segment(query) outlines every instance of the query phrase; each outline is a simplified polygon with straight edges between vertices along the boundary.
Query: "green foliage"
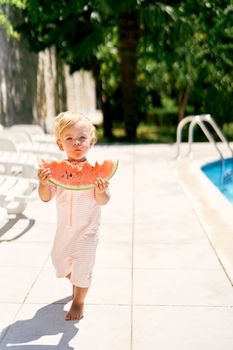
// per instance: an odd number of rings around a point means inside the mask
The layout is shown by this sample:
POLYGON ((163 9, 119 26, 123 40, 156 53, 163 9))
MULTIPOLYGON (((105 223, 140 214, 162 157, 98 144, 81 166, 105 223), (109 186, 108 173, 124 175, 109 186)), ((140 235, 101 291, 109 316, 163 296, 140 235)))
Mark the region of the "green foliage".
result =
MULTIPOLYGON (((229 0, 214 0, 210 1, 196 0, 173 0, 168 1, 134 0, 121 1, 115 0, 69 0, 53 1, 25 0, 26 6, 23 11, 23 22, 18 28, 22 34, 27 38, 32 49, 38 51, 51 46, 55 46, 58 54, 69 65, 72 72, 81 69, 92 70, 96 79, 98 92, 102 104, 108 107, 109 116, 114 120, 122 120, 122 96, 121 92, 122 84, 121 58, 123 47, 129 52, 133 49, 130 45, 138 37, 134 35, 137 28, 132 27, 131 43, 129 34, 126 39, 123 34, 124 46, 120 43, 119 26, 125 14, 130 19, 135 18, 139 21, 138 46, 134 43, 133 54, 137 60, 137 76, 133 78, 138 88, 138 96, 135 92, 135 104, 137 104, 141 121, 151 123, 155 120, 162 128, 163 124, 176 125, 178 120, 177 114, 182 114, 182 106, 185 114, 192 113, 211 113, 220 125, 231 122, 232 118, 233 102, 232 96, 233 88, 232 70, 233 64, 233 34, 232 21, 233 7, 229 0)), ((0 0, 0 4, 10 3, 20 7, 19 3, 24 4, 22 0, 0 0)), ((129 75, 131 62, 126 62, 129 75)))
POLYGON ((0 26, 4 28, 6 31, 7 35, 12 37, 15 36, 16 36, 16 31, 14 31, 13 27, 10 22, 4 14, 0 11, 0 26))
POLYGON ((0 0, 0 6, 3 5, 9 5, 14 6, 20 9, 24 9, 26 4, 26 2, 25 2, 26 0, 0 0))
MULTIPOLYGON (((154 21, 151 29, 152 14, 148 12, 148 21, 144 28, 144 35, 141 39, 139 62, 140 75, 143 79, 139 83, 146 92, 146 104, 150 107, 154 108, 151 98, 153 89, 149 86, 153 85, 155 90, 160 97, 164 95, 174 99, 177 106, 182 102, 182 94, 187 97, 189 104, 194 113, 210 113, 222 124, 224 120, 232 119, 232 102, 233 82, 232 75, 233 43, 232 16, 233 6, 227 1, 215 1, 209 2, 187 0, 180 2, 173 10, 173 21, 166 19, 166 25, 161 29, 161 24, 154 21)), ((190 112, 186 103, 186 113, 190 112)))
POLYGON ((233 122, 229 122, 231 123, 227 123, 223 125, 223 131, 225 135, 229 141, 233 141, 233 122))
POLYGON ((55 46, 58 54, 70 67, 71 73, 82 68, 90 70, 93 66, 97 51, 98 46, 103 42, 103 29, 98 16, 90 5, 84 1, 78 1, 72 0, 67 3, 67 1, 60 1, 58 6, 57 2, 46 2, 42 3, 38 0, 26 0, 27 7, 23 13, 24 20, 18 28, 28 39, 31 49, 38 52, 48 47, 55 46))
POLYGON ((10 20, 7 18, 6 11, 7 6, 13 6, 16 8, 20 9, 24 9, 25 7, 25 0, 0 0, 0 27, 3 27, 5 30, 8 36, 17 39, 19 39, 19 35, 18 33, 14 28, 10 20))
MULTIPOLYGON (((155 123, 149 124, 144 122, 140 122, 137 129, 137 143, 172 143, 176 142, 176 130, 175 126, 169 125, 163 125, 159 126, 155 123)), ((97 129, 98 143, 120 142, 125 143, 127 140, 125 133, 124 126, 122 122, 115 122, 113 125, 113 137, 111 140, 104 138, 104 132, 102 127, 98 127, 97 129)))
POLYGON ((104 42, 100 45, 96 56, 100 66, 100 73, 102 82, 102 86, 104 93, 110 96, 113 96, 117 89, 119 85, 119 56, 117 46, 117 39, 118 41, 117 32, 117 28, 113 27, 104 37, 104 42))
POLYGON ((135 10, 137 6, 137 0, 117 1, 119 0, 102 0, 94 2, 97 4, 96 8, 98 9, 99 13, 103 15, 104 17, 113 18, 119 17, 122 13, 130 12, 135 10))

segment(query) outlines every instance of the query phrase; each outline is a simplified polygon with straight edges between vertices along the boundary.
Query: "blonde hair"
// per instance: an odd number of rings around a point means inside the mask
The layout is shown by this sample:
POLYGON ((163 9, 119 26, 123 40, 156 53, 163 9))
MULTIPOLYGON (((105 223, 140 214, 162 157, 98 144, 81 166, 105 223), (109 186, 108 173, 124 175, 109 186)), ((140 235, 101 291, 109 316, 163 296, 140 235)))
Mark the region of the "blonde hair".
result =
POLYGON ((54 128, 54 133, 57 139, 60 139, 62 132, 68 127, 70 127, 79 122, 86 125, 88 127, 93 143, 96 143, 97 139, 96 134, 96 129, 95 127, 87 117, 80 113, 69 111, 68 111, 60 113, 55 119, 54 128))

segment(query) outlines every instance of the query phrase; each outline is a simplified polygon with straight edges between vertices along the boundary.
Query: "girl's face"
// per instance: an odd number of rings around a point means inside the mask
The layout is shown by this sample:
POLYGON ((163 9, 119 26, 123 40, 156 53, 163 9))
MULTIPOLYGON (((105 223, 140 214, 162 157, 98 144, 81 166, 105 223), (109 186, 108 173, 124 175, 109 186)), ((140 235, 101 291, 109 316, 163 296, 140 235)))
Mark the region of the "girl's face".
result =
POLYGON ((84 158, 93 144, 93 141, 90 135, 90 132, 87 125, 83 124, 80 124, 80 122, 78 122, 73 125, 69 127, 65 128, 60 137, 61 138, 57 140, 57 144, 60 149, 61 150, 66 152, 67 156, 70 161, 78 161, 84 158))

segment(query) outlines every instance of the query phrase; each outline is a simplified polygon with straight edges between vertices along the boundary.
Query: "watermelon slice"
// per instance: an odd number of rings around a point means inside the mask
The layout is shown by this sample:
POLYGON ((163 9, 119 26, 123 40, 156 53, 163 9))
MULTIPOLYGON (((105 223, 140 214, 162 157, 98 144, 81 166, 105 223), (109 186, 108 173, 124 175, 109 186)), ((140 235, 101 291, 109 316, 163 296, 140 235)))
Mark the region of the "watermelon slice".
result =
POLYGON ((44 159, 39 161, 41 167, 45 168, 49 168, 51 171, 51 178, 48 180, 58 186, 71 190, 85 190, 94 188, 97 177, 101 177, 109 179, 113 176, 117 169, 119 161, 106 160, 100 165, 97 161, 94 166, 93 166, 88 163, 84 163, 84 165, 80 168, 76 165, 74 165, 67 161, 54 161, 46 162, 44 159))

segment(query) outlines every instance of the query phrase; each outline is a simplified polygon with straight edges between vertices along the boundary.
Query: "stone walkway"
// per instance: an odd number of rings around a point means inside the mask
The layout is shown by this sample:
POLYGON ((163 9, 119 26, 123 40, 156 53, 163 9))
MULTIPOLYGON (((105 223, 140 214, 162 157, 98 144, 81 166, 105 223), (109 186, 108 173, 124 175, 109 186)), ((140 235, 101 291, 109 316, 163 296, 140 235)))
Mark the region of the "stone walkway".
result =
POLYGON ((65 314, 69 307, 71 299, 71 286, 66 279, 56 279, 49 255, 54 234, 56 218, 54 202, 46 204, 38 201, 31 203, 21 217, 10 219, 7 225, 1 228, 0 241, 0 273, 1 287, 0 298, 1 308, 0 325, 1 331, 0 350, 127 350, 233 350, 233 288, 189 200, 183 190, 174 170, 175 145, 137 145, 117 146, 97 146, 92 156, 98 158, 116 158, 120 160, 119 168, 111 183, 112 201, 102 209, 102 226, 93 283, 88 294, 84 319, 79 322, 64 321, 65 314))

